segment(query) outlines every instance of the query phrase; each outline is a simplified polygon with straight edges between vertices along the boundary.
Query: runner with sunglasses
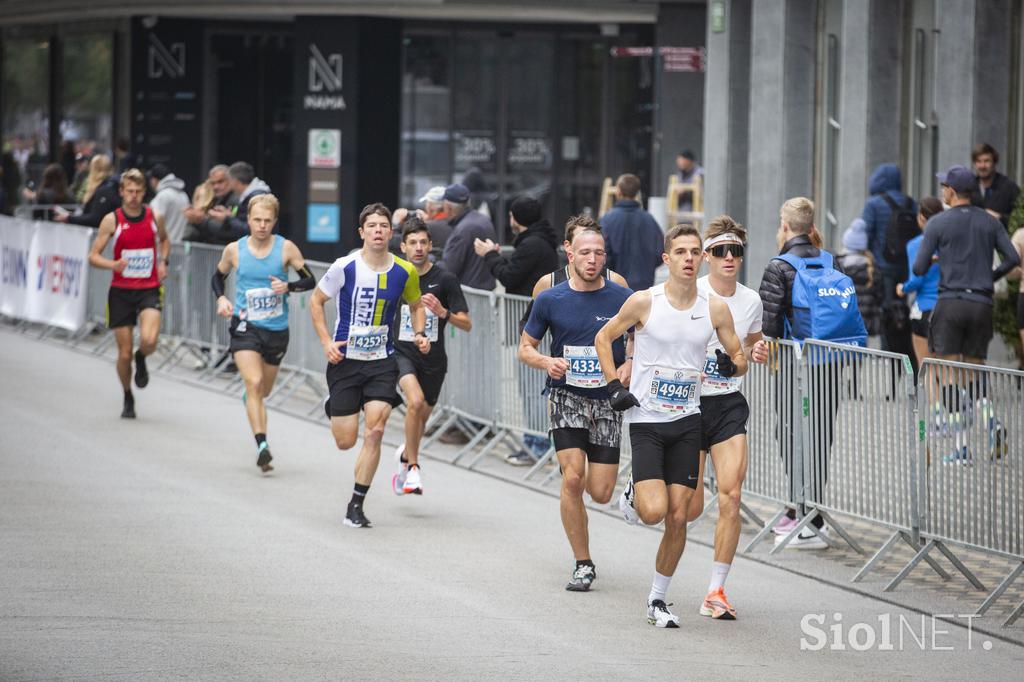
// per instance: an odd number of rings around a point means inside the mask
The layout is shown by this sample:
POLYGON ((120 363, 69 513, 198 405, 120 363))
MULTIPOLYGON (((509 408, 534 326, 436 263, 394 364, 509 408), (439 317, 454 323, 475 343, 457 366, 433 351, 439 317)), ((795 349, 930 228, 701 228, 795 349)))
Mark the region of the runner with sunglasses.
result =
MULTIPOLYGON (((707 348, 700 402, 702 428, 699 478, 703 480, 706 454, 710 451, 716 475, 719 509, 715 533, 714 556, 708 593, 700 609, 701 615, 724 620, 734 620, 737 613, 726 598, 724 585, 734 557, 740 534, 740 493, 747 467, 747 446, 746 425, 749 415, 748 403, 740 390, 743 376, 735 376, 734 364, 715 333, 707 348)), ((744 354, 755 362, 767 361, 768 351, 761 332, 763 305, 758 294, 737 281, 745 250, 746 230, 729 216, 721 215, 710 221, 705 231, 704 258, 709 267, 709 274, 697 280, 698 295, 724 300, 732 314, 736 335, 742 342, 744 354)), ((700 483, 690 501, 687 521, 695 520, 703 510, 704 487, 700 483)))

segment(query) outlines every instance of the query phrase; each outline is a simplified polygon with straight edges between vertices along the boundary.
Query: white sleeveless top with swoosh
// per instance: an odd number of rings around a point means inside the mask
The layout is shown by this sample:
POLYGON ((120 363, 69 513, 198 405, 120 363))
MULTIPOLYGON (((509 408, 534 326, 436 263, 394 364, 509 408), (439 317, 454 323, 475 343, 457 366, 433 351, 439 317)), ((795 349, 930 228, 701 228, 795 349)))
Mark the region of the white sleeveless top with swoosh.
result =
POLYGON ((631 423, 664 423, 699 414, 700 376, 705 364, 706 349, 715 332, 711 321, 708 297, 699 292, 693 305, 688 310, 678 310, 670 304, 665 293, 665 283, 651 287, 651 310, 646 324, 635 332, 633 366, 630 389, 640 402, 640 406, 632 408, 625 414, 631 423))

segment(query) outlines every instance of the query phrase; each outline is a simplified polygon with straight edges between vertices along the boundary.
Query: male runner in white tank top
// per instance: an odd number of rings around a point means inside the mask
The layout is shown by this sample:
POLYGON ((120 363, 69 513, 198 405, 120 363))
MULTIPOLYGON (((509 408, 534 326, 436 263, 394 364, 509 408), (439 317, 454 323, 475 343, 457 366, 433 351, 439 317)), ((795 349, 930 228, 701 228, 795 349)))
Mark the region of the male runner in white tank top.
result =
MULTIPOLYGON (((737 614, 726 597, 724 587, 738 543, 740 531, 740 492, 747 468, 747 445, 746 426, 749 415, 748 403, 740 390, 743 378, 722 376, 716 357, 723 347, 716 335, 707 348, 701 394, 702 439, 699 481, 703 480, 706 453, 710 451, 716 475, 719 507, 715 533, 714 559, 708 593, 700 608, 700 614, 717 619, 734 620, 737 614)), ((745 355, 756 362, 766 362, 768 350, 761 333, 763 306, 758 293, 737 282, 746 242, 746 230, 729 216, 721 215, 710 221, 705 231, 704 258, 709 267, 709 274, 697 280, 698 293, 710 298, 718 298, 729 306, 737 336, 741 339, 745 355)), ((700 481, 689 505, 688 522, 696 519, 703 510, 703 486, 700 481)))
POLYGON ((665 520, 665 529, 655 562, 656 573, 647 602, 648 622, 658 627, 678 628, 678 618, 668 610, 665 599, 669 584, 685 546, 688 503, 699 483, 699 460, 701 433, 700 391, 706 348, 716 333, 727 353, 717 353, 720 375, 737 376, 746 373, 747 363, 726 302, 697 294, 696 279, 703 247, 698 230, 683 223, 667 231, 663 259, 670 269, 668 282, 633 294, 597 335, 595 344, 614 410, 629 410, 635 509, 643 523, 653 525, 665 520), (641 399, 629 392, 617 378, 611 342, 635 327, 631 384, 641 399))

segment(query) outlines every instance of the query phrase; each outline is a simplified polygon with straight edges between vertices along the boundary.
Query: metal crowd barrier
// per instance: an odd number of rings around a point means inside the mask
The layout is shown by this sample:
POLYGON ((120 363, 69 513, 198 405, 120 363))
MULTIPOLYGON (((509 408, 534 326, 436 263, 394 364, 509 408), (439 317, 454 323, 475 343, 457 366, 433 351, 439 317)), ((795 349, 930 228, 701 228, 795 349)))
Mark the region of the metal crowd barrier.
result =
MULTIPOLYGON (((981 616, 1024 571, 1024 471, 1020 458, 1024 450, 1024 372, 931 360, 924 361, 916 385, 907 356, 817 341, 804 343, 769 340, 769 362, 751 367, 742 388, 751 408, 748 426, 749 458, 743 496, 769 503, 776 511, 766 523, 745 506, 743 512, 761 529, 743 551, 753 550, 790 509, 798 515, 797 527, 771 549, 775 553, 820 515, 856 552, 865 553, 843 525, 849 518, 891 531, 890 536, 852 579, 861 580, 902 542, 916 554, 884 589, 893 590, 923 561, 945 579, 951 578, 930 554, 936 549, 979 590, 985 588, 954 550, 978 551, 1011 560, 1015 567, 978 608, 981 616)), ((519 322, 529 302, 528 298, 464 288, 473 326, 471 333, 446 329, 449 371, 432 424, 438 426, 422 446, 425 453, 441 433, 454 426, 470 438, 452 461, 472 469, 503 443, 517 450, 524 435, 547 437, 548 423, 543 373, 518 363, 519 322)), ((195 380, 240 393, 243 388, 237 376, 219 371, 227 359, 228 323, 217 316, 209 282, 224 247, 187 243, 174 245, 165 290, 160 367, 171 369, 191 357, 201 368, 195 380)), ((321 400, 326 391, 323 353, 309 318, 309 292, 289 297, 291 343, 270 405, 283 406, 301 391, 307 416, 322 415, 321 400)), ((110 272, 91 268, 87 291, 88 325, 68 339, 75 344, 104 324, 110 272)), ((558 480, 557 466, 542 477, 537 476, 553 455, 551 448, 521 479, 541 488, 558 480)), ((92 347, 95 353, 105 352, 113 341, 109 333, 92 347)), ((628 437, 623 439, 622 473, 630 467, 628 437)), ((329 264, 308 262, 318 280, 329 264)), ((1011 625, 1024 611, 1024 602, 1006 620, 1011 625)), ((709 461, 707 485, 714 493, 714 475, 709 461)), ((333 325, 334 306, 328 306, 329 324, 333 325)))

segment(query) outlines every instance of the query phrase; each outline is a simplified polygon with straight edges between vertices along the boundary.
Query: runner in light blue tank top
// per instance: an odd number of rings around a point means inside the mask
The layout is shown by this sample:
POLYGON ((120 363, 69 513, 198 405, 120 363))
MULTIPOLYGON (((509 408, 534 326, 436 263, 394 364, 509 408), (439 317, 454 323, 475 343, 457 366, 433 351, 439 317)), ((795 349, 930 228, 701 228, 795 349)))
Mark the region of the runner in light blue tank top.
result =
POLYGON ((250 325, 265 329, 276 331, 288 328, 288 306, 286 294, 276 294, 271 288, 270 276, 287 282, 287 273, 283 264, 282 254, 285 238, 275 234, 273 246, 265 258, 257 258, 251 253, 248 246, 249 236, 238 239, 238 262, 235 306, 238 315, 250 325))

